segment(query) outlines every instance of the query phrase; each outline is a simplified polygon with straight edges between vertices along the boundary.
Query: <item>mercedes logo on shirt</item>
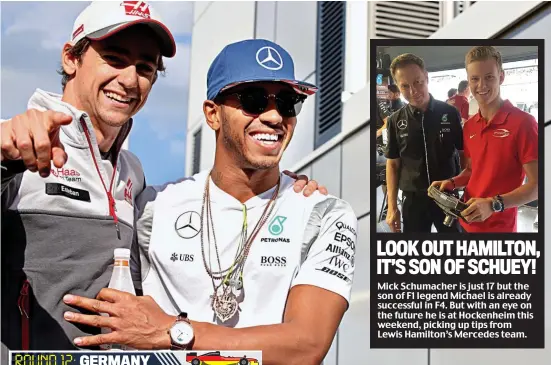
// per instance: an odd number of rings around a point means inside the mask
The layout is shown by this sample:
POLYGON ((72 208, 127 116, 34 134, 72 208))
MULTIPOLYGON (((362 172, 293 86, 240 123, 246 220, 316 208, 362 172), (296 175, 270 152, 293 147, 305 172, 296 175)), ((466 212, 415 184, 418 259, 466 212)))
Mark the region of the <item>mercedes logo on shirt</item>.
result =
POLYGON ((400 130, 402 130, 406 128, 407 128, 407 121, 403 119, 398 121, 397 126, 400 130))
POLYGON ((280 70, 283 66, 283 61, 281 56, 277 50, 272 47, 266 46, 259 49, 256 54, 256 60, 259 65, 269 70, 280 70))
POLYGON ((179 236, 185 239, 190 239, 196 236, 201 231, 200 216, 197 212, 193 211, 189 211, 180 215, 177 219, 175 223, 175 230, 179 236))

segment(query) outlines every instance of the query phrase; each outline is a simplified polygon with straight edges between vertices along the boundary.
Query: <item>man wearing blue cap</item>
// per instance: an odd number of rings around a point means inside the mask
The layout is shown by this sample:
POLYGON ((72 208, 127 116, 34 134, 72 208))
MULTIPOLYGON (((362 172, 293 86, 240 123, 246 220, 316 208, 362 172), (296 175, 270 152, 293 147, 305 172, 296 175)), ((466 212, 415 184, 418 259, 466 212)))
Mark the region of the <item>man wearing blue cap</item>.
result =
POLYGON ((141 266, 133 269, 146 297, 138 297, 108 289, 103 289, 95 300, 69 295, 65 303, 99 313, 108 313, 110 317, 66 313, 67 320, 112 329, 108 335, 82 337, 74 340, 81 346, 115 343, 141 349, 245 350, 262 349, 265 364, 319 364, 325 356, 349 303, 354 271, 357 218, 347 203, 333 196, 316 193, 309 198, 292 193, 292 180, 279 172, 279 161, 293 134, 299 112, 308 95, 316 92, 316 86, 294 79, 293 59, 281 46, 266 40, 247 40, 227 45, 211 64, 207 79, 208 89, 203 108, 207 124, 215 131, 216 141, 215 161, 212 170, 202 172, 179 183, 158 188, 147 188, 138 200, 138 218, 135 226, 141 266))
MULTIPOLYGON (((66 321, 62 314, 70 308, 60 300, 68 291, 92 298, 109 283, 113 265, 113 249, 130 248, 133 240, 134 207, 137 197, 145 187, 145 176, 138 158, 121 147, 131 131, 134 117, 145 104, 158 76, 165 68, 163 58, 175 56, 176 45, 172 35, 153 6, 145 1, 97 1, 89 4, 74 21, 73 29, 61 51, 62 96, 37 89, 29 99, 27 111, 1 123, 1 164, 2 231, 2 323, 1 360, 9 361, 7 350, 74 350, 74 337, 98 333, 98 328, 75 325, 66 321)), ((303 194, 316 189, 316 184, 309 183, 303 194)), ((296 183, 297 190, 304 188, 305 181, 296 183)))

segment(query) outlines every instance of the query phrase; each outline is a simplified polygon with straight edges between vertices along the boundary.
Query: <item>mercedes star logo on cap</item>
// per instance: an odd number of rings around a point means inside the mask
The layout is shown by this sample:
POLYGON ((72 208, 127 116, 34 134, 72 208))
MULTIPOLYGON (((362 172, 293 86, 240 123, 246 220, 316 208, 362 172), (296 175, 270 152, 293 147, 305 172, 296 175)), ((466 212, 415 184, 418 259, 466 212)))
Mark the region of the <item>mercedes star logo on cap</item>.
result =
POLYGON ((283 66, 283 61, 281 56, 277 50, 270 46, 266 46, 259 49, 256 54, 256 60, 259 65, 269 70, 280 70, 283 66))
POLYGON ((175 223, 175 230, 179 236, 185 239, 190 239, 196 236, 200 232, 201 228, 200 220, 200 216, 197 212, 193 211, 189 211, 180 215, 177 219, 175 223))

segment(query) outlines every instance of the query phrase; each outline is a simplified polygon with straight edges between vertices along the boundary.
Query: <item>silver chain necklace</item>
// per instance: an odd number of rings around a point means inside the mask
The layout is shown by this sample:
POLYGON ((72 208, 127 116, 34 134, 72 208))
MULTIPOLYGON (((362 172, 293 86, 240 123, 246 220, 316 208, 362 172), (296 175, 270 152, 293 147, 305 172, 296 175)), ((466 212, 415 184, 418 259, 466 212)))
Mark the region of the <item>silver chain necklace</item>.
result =
POLYGON ((208 265, 205 253, 204 229, 201 230, 201 248, 204 266, 212 282, 214 292, 212 296, 211 305, 216 316, 220 321, 225 322, 233 317, 236 313, 238 309, 237 293, 243 288, 243 269, 252 244, 257 235, 262 227, 269 218, 275 205, 275 201, 278 195, 280 186, 280 179, 279 179, 273 194, 266 206, 261 217, 255 226, 250 236, 247 239, 247 221, 246 206, 243 204, 244 212, 244 220, 239 245, 233 262, 229 268, 222 270, 215 233, 210 202, 210 186, 209 184, 211 173, 209 173, 206 179, 201 212, 201 229, 206 222, 209 251, 208 265), (212 271, 211 248, 211 232, 218 265, 218 271, 212 271), (220 281, 217 285, 216 281, 220 281))

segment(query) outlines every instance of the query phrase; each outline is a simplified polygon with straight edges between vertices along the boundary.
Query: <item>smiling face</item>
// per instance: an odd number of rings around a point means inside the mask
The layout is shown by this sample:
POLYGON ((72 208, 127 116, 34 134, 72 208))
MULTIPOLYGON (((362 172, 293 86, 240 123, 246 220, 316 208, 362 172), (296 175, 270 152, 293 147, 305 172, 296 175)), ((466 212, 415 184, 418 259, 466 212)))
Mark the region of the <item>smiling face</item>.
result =
POLYGON ((430 95, 428 89, 428 73, 415 64, 409 64, 398 68, 397 68, 394 76, 396 83, 405 99, 413 106, 422 109, 427 106, 430 100, 430 95))
POLYGON ((92 41, 90 46, 83 55, 80 62, 65 50, 63 54, 63 68, 67 74, 72 76, 67 85, 64 92, 64 100, 77 108, 86 112, 94 122, 114 127, 120 127, 141 109, 146 101, 156 76, 158 62, 160 58, 159 42, 152 30, 146 26, 132 26, 100 41, 92 41))
POLYGON ((283 117, 276 107, 276 102, 273 97, 269 98, 267 106, 263 111, 255 115, 248 113, 242 104, 243 95, 239 97, 234 94, 254 89, 261 93, 277 95, 283 97, 297 96, 289 86, 281 83, 264 83, 243 84, 234 88, 223 97, 218 109, 220 124, 217 137, 217 149, 221 148, 229 152, 235 162, 243 169, 268 169, 277 167, 284 151, 290 142, 292 138, 297 120, 296 116, 283 117))
POLYGON ((473 61, 467 65, 467 71, 469 86, 473 96, 480 106, 486 106, 500 100, 500 86, 504 80, 504 72, 499 67, 495 59, 491 58, 483 60, 473 61))

